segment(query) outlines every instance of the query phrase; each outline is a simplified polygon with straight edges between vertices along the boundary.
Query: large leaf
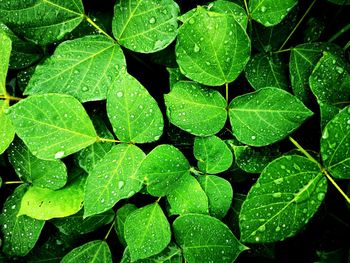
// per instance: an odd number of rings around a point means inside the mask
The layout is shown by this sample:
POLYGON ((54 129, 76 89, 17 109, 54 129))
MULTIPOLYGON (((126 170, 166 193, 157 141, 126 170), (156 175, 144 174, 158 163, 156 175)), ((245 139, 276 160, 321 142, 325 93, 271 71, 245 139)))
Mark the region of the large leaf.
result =
POLYGON ((199 6, 191 19, 186 20, 179 30, 176 47, 177 62, 182 72, 189 78, 200 83, 211 86, 219 86, 226 83, 229 83, 236 79, 249 59, 250 51, 250 40, 242 27, 238 23, 233 16, 209 11, 199 6))
POLYGON ((38 187, 48 188, 54 190, 58 189, 62 187, 66 184, 67 180, 67 170, 65 164, 60 160, 52 160, 52 161, 40 159, 31 154, 29 150, 22 141, 16 140, 12 144, 8 151, 9 160, 18 176, 24 181, 38 187))
POLYGON ((182 215, 190 213, 207 214, 209 213, 208 206, 208 199, 205 193, 198 182, 192 175, 186 175, 181 178, 179 183, 176 188, 167 195, 167 199, 170 205, 170 209, 169 210, 171 215, 177 214, 182 215))
POLYGON ((228 147, 225 142, 218 137, 214 136, 208 137, 196 137, 194 144, 194 155, 198 162, 198 166, 201 171, 205 173, 214 174, 220 173, 225 171, 229 169, 233 161, 233 156, 231 151, 228 147))
POLYGON ((211 175, 198 176, 198 181, 208 197, 209 203, 209 214, 221 220, 226 214, 231 206, 233 197, 233 192, 231 184, 226 180, 217 176, 211 175))
POLYGON ((190 166, 187 160, 183 154, 178 149, 171 145, 159 145, 150 152, 143 161, 137 173, 137 177, 140 180, 145 181, 147 188, 148 193, 154 196, 164 196, 168 194, 179 185, 181 178, 189 173, 190 166))
POLYGON ((15 135, 15 129, 12 124, 6 113, 7 112, 9 107, 7 102, 3 100, 0 100, 0 124, 1 122, 0 129, 0 138, 1 136, 0 145, 0 154, 2 154, 8 147, 13 140, 15 135))
POLYGON ((134 51, 145 53, 155 52, 165 48, 167 46, 175 39, 177 32, 177 17, 179 10, 178 5, 172 0, 151 0, 147 1, 143 0, 118 0, 115 6, 114 10, 113 25, 112 23, 113 34, 121 45, 134 51))
POLYGON ((226 101, 218 91, 208 89, 194 82, 180 81, 174 85, 170 93, 164 95, 165 101, 167 108, 167 115, 171 123, 184 130, 192 134, 200 136, 207 136, 215 134, 221 130, 224 126, 227 118, 226 101))
POLYGON ((297 0, 249 0, 249 8, 252 18, 267 27, 275 25, 282 21, 282 20, 288 13, 298 2, 297 0))
POLYGON ((0 31, 0 58, 1 56, 0 65, 0 95, 2 95, 2 96, 6 94, 6 78, 9 65, 9 61, 12 48, 12 42, 10 38, 5 34, 0 31))
POLYGON ((64 256, 60 262, 63 263, 88 262, 91 263, 112 263, 112 256, 109 248, 107 243, 104 241, 99 240, 95 240, 87 243, 81 246, 74 249, 64 256))
POLYGON ((325 166, 335 178, 344 179, 350 179, 350 115, 350 105, 344 109, 338 114, 328 123, 323 131, 323 134, 321 140, 321 154, 323 162, 325 166))
POLYGON ((85 188, 84 217, 89 216, 103 212, 113 207, 119 200, 131 197, 140 190, 142 186, 142 182, 136 178, 136 173, 145 155, 141 149, 134 145, 130 144, 120 144, 115 146, 98 162, 90 173, 87 179, 85 188))
POLYGON ((171 239, 171 232, 169 223, 158 203, 153 203, 155 204, 148 205, 133 212, 127 218, 124 226, 125 238, 130 251, 132 261, 134 261, 150 257, 159 253, 167 247, 171 239))
POLYGON ((243 242, 256 243, 264 243, 280 241, 297 234, 308 222, 315 213, 322 202, 325 196, 327 189, 327 181, 322 173, 318 164, 304 157, 294 155, 279 158, 270 163, 264 170, 256 183, 250 190, 246 199, 243 204, 240 214, 240 225, 241 239, 243 242))
POLYGON ((173 226, 175 237, 177 242, 181 247, 185 258, 188 263, 207 262, 213 262, 232 263, 246 247, 241 244, 232 233, 230 229, 227 226, 217 219, 206 215, 192 214, 181 216, 174 221, 173 226))
POLYGON ((252 86, 256 90, 266 87, 274 87, 286 90, 288 89, 288 82, 287 73, 285 69, 284 65, 280 59, 277 55, 267 55, 262 53, 254 56, 248 63, 245 69, 245 74, 247 79, 252 86))
POLYGON ((26 95, 34 94, 57 93, 62 93, 71 95, 83 102, 106 99, 107 91, 112 85, 117 76, 120 69, 125 66, 125 59, 121 48, 114 42, 104 36, 85 36, 85 37, 64 42, 58 46, 53 55, 42 64, 37 67, 25 91, 26 95))
POLYGON ((69 1, 61 0, 39 0, 35 1, 0 1, 0 21, 7 25, 12 30, 16 33, 42 45, 49 44, 61 39, 69 32, 79 25, 84 18, 84 9, 81 0, 73 0, 69 1))
POLYGON ((135 205, 131 204, 125 204, 125 205, 118 209, 116 214, 115 223, 115 230, 119 240, 121 244, 125 247, 127 246, 125 239, 124 226, 127 218, 133 211, 137 210, 137 207, 135 205))
POLYGON ((64 187, 58 190, 53 190, 45 188, 42 188, 35 186, 30 187, 23 197, 21 203, 21 207, 18 213, 18 216, 23 215, 27 215, 33 218, 41 220, 48 220, 54 218, 59 218, 68 216, 77 213, 82 207, 84 199, 84 192, 85 176, 81 175, 70 182, 64 187))
POLYGON ((144 143, 158 140, 162 134, 163 130, 163 117, 157 103, 143 86, 123 69, 115 82, 109 90, 107 98, 107 112, 115 133, 120 141, 127 142, 144 143))
POLYGON ((24 142, 28 147, 32 154, 39 158, 49 160, 61 158, 78 151, 88 146, 97 140, 97 136, 92 123, 82 105, 74 98, 68 95, 52 94, 45 94, 31 96, 21 101, 10 108, 9 115, 15 128, 16 133, 24 142))
POLYGON ((13 256, 24 256, 33 248, 36 243, 38 239, 45 222, 34 219, 27 216, 17 216, 19 210, 21 205, 21 200, 27 189, 27 185, 22 185, 15 189, 13 194, 9 196, 5 203, 1 214, 0 215, 0 227, 3 234, 3 240, 2 251, 7 254, 13 256))
POLYGON ((233 133, 240 142, 253 146, 263 146, 271 144, 284 138, 298 128, 306 119, 312 115, 312 112, 303 105, 298 99, 287 92, 277 88, 264 88, 255 92, 246 94, 233 99, 230 105, 229 110, 230 121, 233 133))

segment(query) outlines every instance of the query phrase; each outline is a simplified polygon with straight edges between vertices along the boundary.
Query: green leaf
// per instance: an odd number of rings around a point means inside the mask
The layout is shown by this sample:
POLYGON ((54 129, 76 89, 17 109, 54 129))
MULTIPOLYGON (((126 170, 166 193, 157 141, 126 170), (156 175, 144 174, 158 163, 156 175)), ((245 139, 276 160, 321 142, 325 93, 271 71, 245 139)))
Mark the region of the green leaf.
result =
POLYGON ((178 24, 177 23, 177 18, 179 11, 178 5, 172 0, 151 0, 147 1, 141 0, 119 0, 116 4, 114 10, 113 25, 112 23, 113 34, 121 45, 136 52, 147 53, 155 52, 163 49, 169 45, 176 38, 178 24))
POLYGON ((74 249, 62 258, 61 263, 69 263, 69 262, 73 263, 78 262, 101 263, 108 263, 108 262, 112 263, 112 257, 108 244, 104 241, 99 240, 95 240, 87 243, 74 249))
POLYGON ((138 209, 129 215, 126 220, 124 225, 125 239, 130 251, 132 261, 135 261, 139 259, 143 259, 158 254, 166 248, 170 242, 171 238, 171 232, 169 223, 158 203, 154 203, 138 209))
POLYGON ((268 55, 261 53, 251 58, 245 68, 245 75, 247 79, 251 85, 255 90, 266 87, 274 87, 286 90, 288 90, 288 86, 289 86, 287 74, 285 67, 280 58, 276 55, 268 55))
POLYGON ((323 130, 329 121, 335 117, 335 115, 337 115, 341 109, 338 105, 333 105, 321 102, 317 102, 319 103, 320 110, 321 124, 321 130, 323 130))
POLYGON ((53 160, 51 161, 39 159, 30 153, 29 149, 25 145, 23 142, 18 139, 11 145, 8 151, 8 157, 10 162, 14 168, 16 173, 21 179, 21 180, 38 187, 46 188, 54 190, 58 189, 62 187, 66 184, 67 180, 67 170, 65 165, 62 161, 58 160, 53 160))
MULTIPOLYGON (((79 166, 89 173, 91 171, 98 161, 102 159, 110 150, 114 144, 113 142, 95 142, 95 143, 87 147, 80 151, 77 155, 79 166)), ((99 137, 106 139, 114 139, 112 135, 106 126, 103 120, 97 115, 93 115, 91 118, 96 131, 99 137)))
POLYGON ((176 83, 182 80, 186 80, 186 78, 185 76, 181 74, 181 72, 179 68, 167 68, 167 70, 169 74, 169 81, 170 91, 176 83))
POLYGON ((0 227, 3 234, 3 240, 2 251, 7 254, 13 256, 23 256, 27 254, 35 245, 38 239, 45 222, 41 221, 25 216, 18 216, 17 214, 20 208, 21 200, 27 189, 27 185, 22 185, 15 189, 14 193, 9 196, 5 202, 2 212, 0 215, 0 227))
POLYGON ((115 225, 115 230, 119 240, 121 244, 125 247, 127 246, 125 239, 124 228, 125 222, 127 218, 133 211, 137 210, 137 208, 135 205, 131 204, 125 204, 125 205, 118 209, 116 214, 115 225))
MULTIPOLYGON (((8 147, 13 140, 15 135, 15 129, 12 124, 10 120, 6 114, 5 114, 8 110, 9 107, 7 102, 3 100, 0 100, 0 124, 1 122, 0 129, 0 139, 1 137, 0 144, 0 154, 2 154, 8 147)), ((0 44, 1 46, 1 42, 0 40, 0 44)), ((0 92, 1 94, 1 89, 0 92)))
POLYGON ((0 2, 0 21, 7 25, 12 30, 17 34, 42 45, 46 45, 61 39, 69 32, 79 25, 84 18, 84 9, 81 0, 74 0, 70 1, 60 0, 40 0, 36 1, 5 1, 0 2))
POLYGON ((42 50, 36 45, 31 42, 22 40, 18 37, 4 24, 0 23, 0 32, 5 34, 11 39, 12 43, 12 51, 11 53, 9 67, 13 69, 20 69, 25 68, 31 65, 36 62, 41 58, 42 58, 43 54, 42 50))
POLYGON ((98 229, 103 226, 108 224, 112 222, 114 218, 115 212, 111 209, 103 213, 89 217, 84 219, 83 216, 83 210, 81 210, 77 213, 68 217, 54 219, 50 221, 58 228, 60 232, 66 235, 80 235, 84 234, 89 233, 98 229))
POLYGON ((122 199, 128 198, 132 196, 136 193, 141 190, 142 185, 142 181, 137 179, 136 174, 142 161, 146 156, 142 150, 136 146, 131 144, 120 144, 115 146, 100 160, 89 174, 87 179, 85 188, 84 217, 86 217, 103 212, 113 207, 116 203, 122 199))
POLYGON ((84 199, 84 192, 85 176, 80 176, 70 182, 64 187, 58 190, 53 190, 45 188, 42 188, 35 186, 30 187, 23 197, 21 203, 21 207, 18 213, 18 216, 23 215, 27 215, 33 218, 41 220, 48 220, 53 218, 57 218, 66 217, 73 214, 77 213, 82 207, 84 199))
POLYGON ((350 114, 350 105, 344 109, 338 114, 328 123, 323 131, 321 142, 321 154, 324 165, 333 177, 340 179, 350 179, 350 114))
POLYGON ((208 199, 205 193, 196 179, 192 176, 188 174, 184 176, 180 179, 180 183, 178 184, 176 188, 167 195, 167 199, 170 205, 170 209, 169 210, 171 215, 182 215, 190 213, 207 214, 209 213, 208 206, 208 199))
POLYGON ((137 178, 142 181, 145 181, 147 188, 148 193, 154 196, 164 196, 168 194, 172 191, 179 185, 181 178, 188 174, 190 169, 190 165, 184 155, 175 147, 171 145, 159 145, 150 152, 142 162, 139 169, 137 173, 137 178))
POLYGON ((125 59, 122 51, 119 45, 104 36, 85 36, 85 37, 64 42, 57 47, 53 55, 42 64, 37 67, 25 91, 26 95, 36 94, 57 93, 67 94, 75 97, 82 102, 106 99, 107 91, 112 85, 117 76, 120 69, 125 66, 125 59))
POLYGON ((226 180, 217 176, 213 175, 205 175, 203 176, 199 176, 197 179, 204 191, 208 197, 209 203, 209 211, 210 215, 215 217, 221 219, 226 215, 228 211, 231 206, 233 197, 233 192, 231 184, 226 180))
POLYGON ((74 98, 68 95, 54 94, 45 94, 43 95, 34 95, 22 100, 11 107, 9 111, 9 116, 15 128, 16 133, 24 142, 28 147, 32 154, 41 159, 45 159, 50 160, 62 158, 80 150, 94 143, 98 139, 92 123, 82 105, 74 98))
POLYGON ((211 174, 215 174, 223 172, 229 169, 232 164, 233 160, 233 156, 231 151, 224 141, 222 141, 219 137, 213 136, 208 137, 196 137, 194 144, 194 155, 198 162, 198 167, 202 172, 211 174))
POLYGON ((0 58, 1 56, 0 65, 0 95, 5 95, 6 93, 6 78, 9 65, 9 61, 12 48, 12 42, 10 38, 5 34, 1 32, 0 33, 0 58))
POLYGON ((298 2, 297 0, 249 0, 249 8, 251 15, 253 19, 267 27, 275 25, 281 22, 288 13, 298 2))
POLYGON ((181 247, 185 258, 188 263, 207 262, 213 262, 232 263, 246 247, 241 244, 232 233, 230 229, 227 226, 217 219, 206 215, 192 214, 181 216, 174 221, 173 226, 175 237, 177 242, 181 247))
POLYGON ((330 104, 340 102, 348 101, 350 96, 350 71, 346 61, 336 54, 334 54, 327 52, 323 52, 323 56, 319 61, 313 71, 309 79, 310 87, 313 93, 316 97, 318 101, 323 102, 330 104))
POLYGON ((109 90, 107 97, 107 112, 114 131, 119 140, 126 142, 143 143, 155 141, 159 139, 163 132, 163 117, 157 103, 150 95, 146 89, 134 78, 124 70, 122 70, 114 84, 109 90))
POLYGON ((213 86, 219 86, 226 83, 229 83, 236 79, 249 59, 250 53, 250 40, 242 27, 238 23, 233 16, 214 12, 208 11, 201 7, 198 7, 195 14, 182 25, 179 29, 176 47, 177 62, 183 74, 187 77, 202 84, 213 86))
POLYGON ((233 99, 229 107, 229 115, 233 133, 240 142, 253 146, 263 146, 268 145, 283 139, 299 127, 306 119, 310 117, 313 113, 307 108, 295 97, 283 90, 276 88, 264 88, 257 91, 240 96, 233 99))
POLYGON ((171 123, 180 128, 192 134, 200 136, 209 136, 217 133, 224 127, 227 117, 226 105, 227 105, 226 101, 218 91, 208 89, 194 82, 190 82, 180 81, 174 85, 170 93, 164 95, 165 102, 167 109, 167 115, 171 123))
POLYGON ((243 204, 240 214, 240 225, 241 239, 243 242, 256 243, 265 243, 281 241, 298 233, 309 221, 318 209, 324 199, 327 188, 327 181, 317 164, 304 157, 293 155, 278 158, 269 164, 264 170, 256 183, 250 190, 246 199, 243 204))
POLYGON ((229 1, 223 0, 218 0, 208 5, 208 9, 213 12, 221 13, 233 16, 234 19, 240 24, 243 29, 246 29, 248 24, 248 17, 246 11, 242 7, 235 3, 229 1))

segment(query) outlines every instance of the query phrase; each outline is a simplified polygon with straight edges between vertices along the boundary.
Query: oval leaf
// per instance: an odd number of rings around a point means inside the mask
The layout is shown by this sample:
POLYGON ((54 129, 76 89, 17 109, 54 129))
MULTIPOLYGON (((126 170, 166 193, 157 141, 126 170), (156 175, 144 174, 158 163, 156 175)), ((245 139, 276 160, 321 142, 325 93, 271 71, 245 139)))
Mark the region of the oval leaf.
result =
POLYGON ((232 233, 230 229, 227 226, 217 219, 206 215, 192 214, 188 214, 177 218, 174 222, 173 225, 174 232, 177 243, 181 246, 185 258, 188 263, 207 262, 213 262, 232 263, 246 247, 241 244, 232 233))
POLYGON ((1 122, 0 131, 0 138, 1 136, 0 145, 0 154, 1 154, 8 148, 10 144, 13 140, 15 136, 15 129, 12 124, 10 120, 6 114, 5 114, 8 110, 9 107, 7 102, 3 100, 0 100, 0 124, 1 122))
POLYGON ((125 204, 125 205, 118 209, 116 214, 115 223, 115 230, 119 240, 121 244, 125 247, 127 246, 125 239, 124 228, 125 222, 128 216, 134 211, 138 209, 135 205, 131 204, 125 204))
POLYGON ((118 0, 114 9, 114 14, 112 26, 113 34, 121 45, 136 52, 149 53, 161 50, 168 46, 175 38, 177 33, 177 17, 179 10, 178 5, 172 0, 151 0, 147 1, 141 0, 118 0))
POLYGON ((227 117, 226 105, 227 105, 226 101, 218 91, 207 89, 194 82, 186 82, 182 81, 175 84, 170 93, 164 95, 165 102, 167 109, 167 115, 171 123, 184 130, 192 134, 200 136, 209 136, 217 133, 224 127, 227 117))
POLYGON ((119 140, 125 142, 144 143, 158 140, 162 134, 163 130, 163 116, 156 102, 141 84, 124 70, 119 75, 117 79, 109 90, 107 98, 107 111, 109 119, 113 127, 113 129, 119 140))
POLYGON ((233 16, 233 17, 242 27, 242 28, 246 29, 248 24, 248 17, 245 10, 239 5, 235 3, 229 1, 223 0, 218 0, 209 4, 208 9, 210 6, 210 11, 221 13, 233 16))
POLYGON ((41 65, 37 66, 35 71, 25 91, 25 95, 52 93, 61 93, 74 96, 82 102, 106 99, 108 89, 112 84, 118 73, 118 69, 124 67, 126 62, 122 51, 118 44, 103 36, 85 36, 85 37, 65 42, 59 45, 56 49, 54 54, 41 65))
POLYGON ((0 95, 2 95, 2 96, 6 94, 6 78, 9 65, 9 61, 12 48, 12 42, 10 38, 5 34, 0 31, 0 57, 2 58, 0 62, 0 95))
POLYGON ((143 259, 158 254, 166 248, 170 242, 171 238, 171 232, 169 223, 158 203, 153 203, 155 204, 148 205, 135 211, 128 216, 125 222, 124 229, 126 242, 130 251, 132 261, 135 261, 139 259, 143 259))
POLYGON ((93 143, 97 140, 97 135, 92 123, 82 105, 74 98, 68 95, 52 94, 39 95, 31 96, 21 101, 10 108, 9 115, 15 128, 16 133, 24 142, 28 147, 32 154, 41 159, 45 159, 49 160, 62 158, 86 147, 93 143))
POLYGON ((326 126, 323 132, 321 140, 321 154, 323 162, 325 166, 330 172, 333 177, 341 179, 350 179, 350 112, 350 105, 344 109, 331 120, 326 126))
POLYGON ((324 198, 327 190, 327 181, 317 164, 304 157, 293 155, 291 156, 284 156, 273 161, 265 168, 255 185, 250 190, 247 197, 242 206, 240 214, 240 225, 241 239, 243 242, 256 243, 264 243, 281 241, 298 233, 308 222, 318 209, 324 198))
POLYGON ((312 112, 301 103, 298 99, 287 92, 277 88, 264 88, 254 92, 240 96, 233 99, 229 107, 229 115, 233 133, 240 142, 253 146, 263 146, 268 145, 283 139, 299 127, 306 119, 312 115, 312 112))
POLYGON ((229 83, 236 79, 249 59, 250 53, 250 40, 242 27, 238 23, 233 16, 209 11, 199 6, 193 16, 185 21, 179 29, 176 47, 176 59, 182 72, 189 78, 200 83, 211 86, 219 86, 226 83, 229 83))

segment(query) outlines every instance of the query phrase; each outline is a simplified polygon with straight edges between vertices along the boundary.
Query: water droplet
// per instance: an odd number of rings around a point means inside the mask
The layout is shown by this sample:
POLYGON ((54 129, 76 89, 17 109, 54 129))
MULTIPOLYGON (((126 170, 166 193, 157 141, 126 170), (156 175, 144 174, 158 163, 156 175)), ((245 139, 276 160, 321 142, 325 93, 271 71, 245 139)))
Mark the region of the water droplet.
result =
POLYGON ((275 192, 277 193, 273 193, 272 196, 275 198, 279 198, 283 195, 282 194, 281 192, 275 192))
POLYGON ((54 157, 56 159, 62 158, 64 156, 64 152, 62 151, 60 151, 56 153, 54 157))
POLYGON ((273 182, 276 184, 280 184, 285 180, 282 178, 277 178, 279 179, 275 179, 273 182))
POLYGON ((328 133, 328 129, 326 128, 325 127, 322 137, 323 139, 327 139, 329 135, 328 133))
POLYGON ((119 91, 119 93, 118 91, 116 95, 118 96, 116 97, 122 97, 123 96, 123 92, 119 91))
POLYGON ((251 136, 251 139, 254 140, 256 139, 256 136, 252 135, 254 136, 251 136))
POLYGON ((200 47, 196 44, 194 46, 194 52, 196 53, 200 51, 200 47))
POLYGON ((341 74, 345 71, 344 70, 342 67, 336 66, 336 71, 340 74, 341 74))
POLYGON ((324 199, 325 195, 325 193, 318 193, 317 198, 320 202, 321 201, 324 199))
POLYGON ((82 91, 86 92, 87 91, 89 90, 88 87, 84 86, 82 87, 82 91))
POLYGON ((190 18, 188 22, 190 23, 188 24, 192 24, 191 25, 195 23, 195 20, 192 18, 190 18))
POLYGON ((279 232, 281 229, 278 225, 275 230, 277 232, 279 232))
POLYGON ((266 230, 266 226, 265 225, 261 225, 258 229, 258 231, 261 231, 262 232, 266 230))
POLYGON ((150 24, 154 24, 156 21, 157 20, 153 17, 151 17, 149 21, 150 24))
POLYGON ((262 13, 266 12, 266 9, 268 9, 264 6, 261 7, 261 12, 264 12, 262 13))
POLYGON ((118 189, 122 189, 125 183, 123 182, 125 181, 119 181, 118 184, 118 189))

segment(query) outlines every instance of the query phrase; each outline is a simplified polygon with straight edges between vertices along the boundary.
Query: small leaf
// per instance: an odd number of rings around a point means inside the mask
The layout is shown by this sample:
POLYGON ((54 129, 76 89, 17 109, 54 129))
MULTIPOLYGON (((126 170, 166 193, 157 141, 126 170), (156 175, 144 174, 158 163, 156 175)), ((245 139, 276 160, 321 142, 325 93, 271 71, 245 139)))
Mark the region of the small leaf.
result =
POLYGON ((249 0, 249 8, 252 18, 267 27, 275 25, 281 22, 288 13, 298 2, 297 0, 249 0))
POLYGON ((232 233, 230 229, 227 226, 217 219, 206 215, 192 214, 188 214, 177 218, 174 222, 173 225, 174 232, 177 243, 181 246, 185 258, 188 263, 207 262, 213 262, 232 263, 246 247, 241 244, 232 233))
POLYGON ((251 85, 255 90, 266 87, 274 87, 282 89, 287 90, 289 85, 288 82, 287 73, 285 67, 280 58, 276 55, 268 55, 260 53, 251 58, 251 59, 248 63, 245 68, 245 74, 247 79, 251 85))
POLYGON ((308 118, 312 115, 312 112, 301 103, 298 99, 287 92, 277 88, 264 88, 257 91, 240 96, 233 99, 229 107, 229 115, 233 133, 240 142, 253 146, 263 146, 271 144, 284 138, 295 130, 308 118))
POLYGON ((113 85, 109 90, 107 97, 107 111, 109 119, 113 127, 113 129, 119 140, 125 142, 144 143, 158 140, 162 134, 164 125, 163 121, 163 117, 157 103, 150 95, 146 89, 134 78, 124 70, 122 70, 113 85))
POLYGON ((214 174, 220 173, 225 171, 229 169, 233 161, 233 156, 231 151, 228 147, 225 142, 218 137, 214 136, 208 137, 196 137, 194 144, 194 155, 198 162, 198 166, 201 171, 205 173, 214 174))
POLYGON ((328 123, 323 131, 321 142, 321 154, 324 165, 333 177, 340 179, 350 179, 350 114, 350 105, 344 109, 338 114, 328 123))
POLYGON ((34 219, 24 215, 19 217, 17 214, 20 208, 21 200, 27 189, 27 185, 22 185, 15 189, 13 194, 8 197, 4 204, 2 212, 0 215, 0 227, 3 234, 3 240, 2 251, 7 254, 13 256, 25 256, 35 245, 38 239, 45 222, 34 219))
POLYGON ((115 5, 114 10, 113 25, 112 23, 113 34, 121 45, 136 52, 147 53, 155 52, 163 49, 169 45, 175 38, 177 33, 177 18, 179 11, 178 5, 172 0, 152 0, 148 1, 136 0, 119 0, 115 5))
POLYGON ((124 226, 125 238, 130 251, 132 261, 135 261, 139 259, 143 259, 158 254, 166 248, 170 242, 171 238, 171 232, 169 223, 158 203, 154 203, 139 209, 130 214, 127 218, 124 226))
POLYGON ((35 71, 27 86, 24 94, 29 95, 35 94, 58 93, 67 94, 73 96, 82 102, 106 99, 107 91, 112 85, 117 76, 120 69, 125 66, 125 59, 121 48, 114 42, 103 36, 85 36, 85 37, 64 42, 57 47, 53 55, 41 65, 37 66, 35 71))
POLYGON ((243 242, 256 243, 265 243, 281 241, 298 233, 304 225, 306 225, 318 209, 324 199, 327 188, 327 181, 317 164, 304 157, 293 155, 281 157, 270 163, 264 170, 256 183, 250 190, 246 199, 243 204, 240 214, 240 225, 241 239, 243 242))
POLYGON ((167 115, 171 123, 180 128, 192 134, 200 136, 209 136, 217 133, 224 127, 227 117, 226 105, 227 105, 226 101, 218 91, 207 89, 194 82, 186 82, 182 81, 175 84, 170 93, 164 95, 165 102, 167 109, 167 115))
POLYGON ((115 214, 112 209, 103 213, 89 217, 84 219, 83 216, 83 210, 81 210, 77 213, 68 217, 53 219, 50 222, 54 224, 58 228, 60 232, 66 235, 80 235, 92 232, 99 228, 112 222, 115 214))
POLYGON ((21 207, 18 213, 18 216, 23 215, 27 215, 33 218, 41 220, 48 220, 54 218, 59 218, 68 216, 76 213, 82 208, 82 204, 84 200, 84 192, 85 176, 81 175, 69 183, 64 187, 58 190, 51 190, 46 188, 42 188, 35 186, 30 187, 23 197, 21 203, 21 207))
POLYGON ((339 106, 340 105, 334 105, 321 102, 317 102, 319 103, 320 110, 321 124, 321 130, 323 130, 329 121, 330 121, 338 114, 341 109, 339 106))
POLYGON ((109 248, 107 243, 104 241, 99 240, 95 240, 87 243, 74 249, 62 258, 61 263, 72 263, 79 262, 100 263, 112 263, 112 256, 109 248))
POLYGON ((181 72, 179 68, 167 68, 167 70, 169 74, 169 82, 170 90, 172 90, 173 86, 178 82, 182 80, 186 80, 186 78, 181 72))
POLYGON ((221 219, 226 215, 228 211, 231 206, 233 197, 233 192, 231 184, 226 180, 217 176, 213 175, 205 175, 203 176, 199 176, 197 179, 204 191, 208 197, 209 203, 209 211, 210 215, 215 217, 221 219))
POLYGON ((178 186, 181 179, 183 177, 189 173, 190 166, 187 160, 183 154, 178 149, 171 145, 159 145, 150 152, 142 162, 139 169, 137 173, 137 178, 142 181, 145 181, 147 188, 148 193, 154 196, 164 196, 168 194, 172 191, 178 186))
POLYGON ((82 105, 74 98, 68 95, 52 94, 45 94, 43 95, 34 95, 22 100, 11 107, 9 112, 9 116, 15 128, 16 133, 24 142, 28 147, 32 154, 41 159, 51 160, 65 157, 86 147, 93 143, 98 139, 92 123, 82 105))
POLYGON ((199 6, 193 16, 189 19, 185 20, 184 24, 179 29, 176 47, 177 62, 183 74, 187 77, 202 84, 213 86, 218 86, 231 82, 236 79, 249 59, 250 53, 250 42, 248 37, 244 30, 232 15, 224 14, 208 11, 199 6))
POLYGON ((133 211, 137 210, 137 208, 135 205, 131 204, 125 204, 125 205, 118 209, 116 214, 115 225, 115 230, 119 240, 121 244, 125 247, 127 246, 125 239, 124 228, 125 222, 127 218, 133 211))
POLYGON ((169 211, 171 215, 182 215, 190 213, 208 214, 209 210, 208 209, 208 199, 205 193, 196 179, 192 176, 188 174, 184 176, 180 179, 180 183, 178 184, 176 188, 167 195, 167 199, 171 207, 169 211))
POLYGON ((2 96, 6 94, 6 78, 9 65, 9 61, 12 48, 12 42, 10 38, 7 35, 0 31, 0 58, 1 56, 0 65, 0 95, 2 95, 2 96))
POLYGON ((66 33, 70 32, 81 23, 84 18, 84 9, 81 0, 64 1, 60 0, 39 0, 37 1, 12 1, 0 2, 0 21, 7 25, 12 30, 16 33, 24 37, 42 45, 47 45, 63 38, 66 33))
POLYGON ((58 160, 53 160, 51 161, 39 159, 30 153, 29 149, 25 145, 22 141, 16 140, 12 144, 8 151, 9 160, 18 176, 24 181, 38 187, 46 188, 54 190, 58 189, 62 187, 66 184, 67 180, 67 170, 65 165, 62 161, 58 160))
POLYGON ((137 179, 136 174, 141 163, 145 156, 142 150, 136 146, 131 144, 120 144, 115 146, 100 160, 89 174, 87 179, 85 188, 84 217, 89 216, 103 212, 113 207, 116 203, 122 199, 128 198, 132 196, 136 193, 141 190, 142 185, 142 181, 137 179))
MULTIPOLYGON (((10 120, 6 114, 5 114, 8 110, 9 107, 7 102, 3 100, 0 100, 0 124, 1 122, 0 129, 0 139, 1 137, 0 144, 0 154, 1 154, 6 150, 13 140, 15 136, 15 129, 12 124, 10 120)), ((0 37, 0 41, 1 43, 1 39, 0 37)), ((1 89, 0 92, 1 94, 1 89)))

